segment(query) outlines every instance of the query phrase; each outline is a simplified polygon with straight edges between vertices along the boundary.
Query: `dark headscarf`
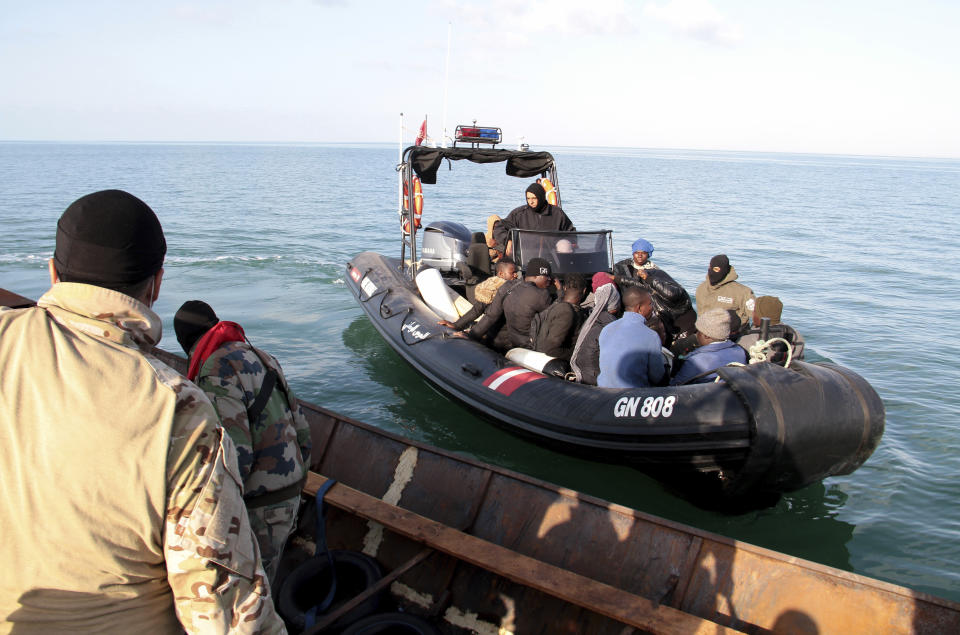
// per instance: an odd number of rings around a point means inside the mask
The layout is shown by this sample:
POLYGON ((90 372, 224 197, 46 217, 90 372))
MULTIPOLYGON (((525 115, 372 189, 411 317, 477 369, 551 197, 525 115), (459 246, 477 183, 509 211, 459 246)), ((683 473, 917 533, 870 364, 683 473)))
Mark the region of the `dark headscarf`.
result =
POLYGON ((603 272, 598 272, 593 275, 592 280, 592 290, 595 294, 599 287, 605 284, 612 283, 614 282, 614 278, 609 273, 603 272))
POLYGON ((139 198, 120 190, 104 190, 87 195, 72 203, 58 220, 54 261, 58 273, 63 280, 87 283, 110 288, 137 283, 158 272, 162 267, 166 251, 166 244, 161 225, 153 210, 139 198))
POLYGON ((219 319, 212 308, 207 303, 197 300, 191 300, 184 303, 176 313, 174 319, 174 329, 179 343, 187 355, 199 339, 210 329, 218 323, 219 319))
POLYGON ((711 285, 717 285, 727 276, 730 271, 730 265, 728 257, 724 253, 713 257, 710 262, 708 270, 708 278, 711 285), (720 271, 714 271, 714 267, 719 267, 720 271))
POLYGON ((537 197, 538 205, 536 208, 530 208, 539 213, 543 213, 547 211, 549 205, 546 198, 546 193, 543 187, 538 183, 534 183, 526 188, 526 193, 532 193, 537 197))

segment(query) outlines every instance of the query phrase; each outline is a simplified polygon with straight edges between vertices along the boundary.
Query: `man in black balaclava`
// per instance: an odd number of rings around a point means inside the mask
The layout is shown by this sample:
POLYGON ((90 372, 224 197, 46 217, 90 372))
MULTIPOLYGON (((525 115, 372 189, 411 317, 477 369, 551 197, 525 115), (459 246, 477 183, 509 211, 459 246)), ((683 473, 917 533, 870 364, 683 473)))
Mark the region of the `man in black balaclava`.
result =
POLYGON ((743 324, 748 324, 755 307, 755 296, 750 288, 737 282, 738 274, 725 254, 713 256, 709 265, 706 278, 698 287, 696 291, 696 310, 698 315, 702 315, 711 309, 720 308, 735 311, 743 324))
POLYGON ((499 221, 495 224, 493 233, 497 244, 494 248, 505 252, 507 256, 512 256, 513 252, 512 247, 509 243, 510 235, 510 230, 514 228, 532 230, 575 231, 574 225, 560 207, 549 204, 544 188, 538 183, 534 183, 526 188, 526 197, 527 203, 512 210, 505 219, 499 221))

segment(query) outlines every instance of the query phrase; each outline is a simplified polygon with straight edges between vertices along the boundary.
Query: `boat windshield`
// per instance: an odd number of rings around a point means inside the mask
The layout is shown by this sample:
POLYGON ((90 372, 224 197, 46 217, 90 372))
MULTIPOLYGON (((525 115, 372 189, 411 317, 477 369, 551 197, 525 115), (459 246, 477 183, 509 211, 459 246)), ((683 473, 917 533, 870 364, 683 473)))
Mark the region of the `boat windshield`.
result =
POLYGON ((543 258, 550 262, 553 270, 556 274, 577 273, 592 274, 599 271, 608 271, 612 269, 612 230, 584 231, 541 231, 513 229, 510 234, 514 245, 514 256, 519 266, 524 267, 531 258, 538 257, 543 258))

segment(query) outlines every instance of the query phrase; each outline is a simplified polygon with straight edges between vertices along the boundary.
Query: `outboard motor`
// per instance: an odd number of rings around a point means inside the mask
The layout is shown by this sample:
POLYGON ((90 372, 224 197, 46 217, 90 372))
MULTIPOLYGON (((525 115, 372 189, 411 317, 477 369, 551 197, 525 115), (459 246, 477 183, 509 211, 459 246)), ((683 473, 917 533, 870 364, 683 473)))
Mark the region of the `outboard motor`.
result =
POLYGON ((423 264, 437 269, 444 273, 459 273, 462 267, 459 263, 466 263, 468 251, 472 237, 471 232, 462 224, 450 221, 437 221, 426 226, 422 239, 421 250, 423 264))

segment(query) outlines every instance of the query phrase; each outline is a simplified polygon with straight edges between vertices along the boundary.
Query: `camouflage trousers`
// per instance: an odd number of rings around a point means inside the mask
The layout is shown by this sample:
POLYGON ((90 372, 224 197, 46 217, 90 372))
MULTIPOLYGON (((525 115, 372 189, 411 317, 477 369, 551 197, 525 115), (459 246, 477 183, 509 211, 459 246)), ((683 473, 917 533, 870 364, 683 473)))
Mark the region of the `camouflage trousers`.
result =
POLYGON ((288 538, 295 529, 298 509, 300 504, 300 498, 298 496, 282 502, 248 510, 249 519, 260 549, 262 562, 273 593, 273 588, 282 553, 288 538))

